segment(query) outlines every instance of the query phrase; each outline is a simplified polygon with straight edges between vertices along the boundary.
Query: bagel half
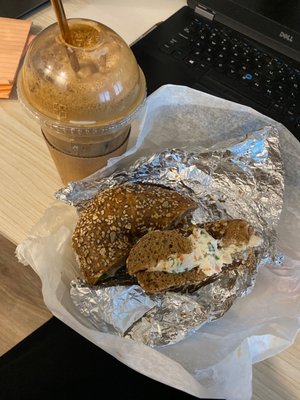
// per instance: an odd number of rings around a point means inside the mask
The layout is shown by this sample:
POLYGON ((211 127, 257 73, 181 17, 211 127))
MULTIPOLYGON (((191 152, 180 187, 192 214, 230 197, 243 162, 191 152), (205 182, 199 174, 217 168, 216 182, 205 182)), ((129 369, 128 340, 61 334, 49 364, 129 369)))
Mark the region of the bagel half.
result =
POLYGON ((80 268, 86 281, 91 284, 95 284, 117 268, 124 265, 129 252, 136 240, 151 230, 160 230, 172 228, 188 214, 197 208, 197 203, 188 197, 182 195, 173 190, 154 185, 127 183, 116 187, 110 188, 102 192, 92 200, 81 214, 72 236, 72 244, 79 263, 80 268))
POLYGON ((148 293, 160 293, 169 290, 178 290, 190 287, 198 288, 216 278, 226 268, 236 269, 241 267, 250 269, 255 268, 256 257, 253 249, 261 243, 261 239, 254 234, 254 230, 247 221, 236 219, 234 220, 223 220, 205 224, 201 227, 190 227, 186 230, 158 231, 149 232, 140 239, 132 248, 126 261, 128 273, 135 276, 140 286, 148 293))

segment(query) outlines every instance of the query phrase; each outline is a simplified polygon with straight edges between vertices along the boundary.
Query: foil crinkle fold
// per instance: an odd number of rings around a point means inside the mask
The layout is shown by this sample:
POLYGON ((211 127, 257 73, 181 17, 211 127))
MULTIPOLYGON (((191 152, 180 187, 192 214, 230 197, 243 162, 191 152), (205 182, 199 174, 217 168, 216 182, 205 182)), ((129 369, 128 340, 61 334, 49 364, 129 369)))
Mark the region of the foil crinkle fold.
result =
POLYGON ((101 190, 128 182, 152 183, 166 186, 191 197, 200 205, 193 214, 192 222, 196 224, 223 219, 243 218, 250 222, 263 240, 263 245, 258 249, 256 269, 250 270, 242 267, 237 270, 223 270, 218 278, 191 293, 168 292, 164 294, 148 295, 137 285, 106 287, 90 286, 80 279, 74 279, 71 283, 71 297, 75 305, 84 316, 101 331, 109 332, 133 339, 153 347, 174 344, 200 328, 203 324, 221 317, 232 305, 235 300, 250 293, 255 285, 257 270, 260 265, 274 263, 278 257, 276 246, 277 235, 276 230, 283 204, 284 172, 277 129, 272 126, 268 126, 240 138, 217 144, 210 149, 196 148, 165 149, 161 152, 142 157, 137 160, 125 170, 119 170, 108 176, 71 183, 56 194, 57 198, 81 210, 92 197, 101 190))

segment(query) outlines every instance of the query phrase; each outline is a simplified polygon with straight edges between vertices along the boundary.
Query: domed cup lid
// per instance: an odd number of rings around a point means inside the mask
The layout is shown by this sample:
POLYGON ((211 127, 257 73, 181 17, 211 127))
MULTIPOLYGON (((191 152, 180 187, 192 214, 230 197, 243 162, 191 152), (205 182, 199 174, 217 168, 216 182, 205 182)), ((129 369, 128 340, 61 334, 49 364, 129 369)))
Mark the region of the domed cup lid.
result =
POLYGON ((101 129, 105 132, 115 131, 124 125, 129 124, 144 101, 146 94, 146 85, 144 75, 137 62, 130 48, 120 36, 108 27, 98 22, 86 19, 68 19, 70 32, 71 44, 64 41, 61 35, 58 24, 53 24, 41 32, 34 40, 27 51, 22 68, 19 73, 17 87, 19 99, 26 109, 38 119, 42 124, 46 124, 66 132, 70 130, 75 134, 77 127, 79 133, 101 129))

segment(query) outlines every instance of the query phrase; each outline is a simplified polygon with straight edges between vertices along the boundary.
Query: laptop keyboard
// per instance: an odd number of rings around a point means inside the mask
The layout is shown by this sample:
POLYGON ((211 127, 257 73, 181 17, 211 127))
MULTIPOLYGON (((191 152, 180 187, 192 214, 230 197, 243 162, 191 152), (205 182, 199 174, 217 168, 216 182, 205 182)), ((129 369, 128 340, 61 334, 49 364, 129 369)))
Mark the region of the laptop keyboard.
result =
POLYGON ((265 114, 284 124, 299 140, 300 134, 300 70, 294 67, 282 59, 268 53, 263 49, 258 48, 251 42, 238 33, 223 27, 218 27, 213 23, 196 18, 181 31, 174 35, 166 42, 160 45, 160 50, 174 58, 179 59, 197 72, 197 80, 195 87, 206 92, 251 106, 259 111, 264 110, 265 114))

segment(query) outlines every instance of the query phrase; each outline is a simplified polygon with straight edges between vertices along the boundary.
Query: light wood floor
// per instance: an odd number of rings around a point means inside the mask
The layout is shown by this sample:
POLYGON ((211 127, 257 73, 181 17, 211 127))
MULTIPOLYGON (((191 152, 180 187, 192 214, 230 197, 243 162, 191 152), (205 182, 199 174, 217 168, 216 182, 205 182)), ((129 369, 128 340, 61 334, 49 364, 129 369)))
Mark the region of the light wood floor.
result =
MULTIPOLYGON (((49 319, 51 315, 44 305, 42 298, 40 280, 30 267, 24 266, 18 262, 15 256, 15 246, 7 240, 0 236, 0 351, 0 355, 3 354, 49 319)), ((253 400, 300 400, 300 335, 293 346, 278 355, 263 362, 256 364, 253 368, 253 400)))

